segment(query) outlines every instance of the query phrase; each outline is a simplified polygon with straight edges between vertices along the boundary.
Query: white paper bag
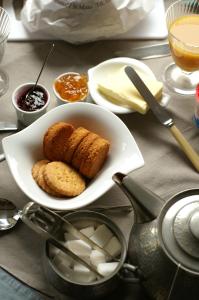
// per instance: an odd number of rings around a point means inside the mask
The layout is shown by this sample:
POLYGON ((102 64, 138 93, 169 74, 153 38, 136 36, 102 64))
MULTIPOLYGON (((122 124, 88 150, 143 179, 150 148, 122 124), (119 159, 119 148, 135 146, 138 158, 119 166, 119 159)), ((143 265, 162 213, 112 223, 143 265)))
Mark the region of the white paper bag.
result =
POLYGON ((106 39, 115 35, 121 34, 128 31, 142 19, 146 16, 146 14, 154 7, 155 0, 27 0, 22 11, 21 19, 23 23, 28 30, 32 32, 41 31, 50 34, 55 37, 75 44, 97 40, 106 39))

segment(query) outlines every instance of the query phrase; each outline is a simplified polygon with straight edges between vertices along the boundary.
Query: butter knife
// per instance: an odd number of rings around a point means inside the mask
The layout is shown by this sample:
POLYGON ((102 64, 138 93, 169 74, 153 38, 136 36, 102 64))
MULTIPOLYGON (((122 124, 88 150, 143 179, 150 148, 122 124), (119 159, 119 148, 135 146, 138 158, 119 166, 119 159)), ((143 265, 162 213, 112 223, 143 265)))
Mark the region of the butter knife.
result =
POLYGON ((168 56, 170 55, 170 51, 169 44, 167 43, 161 43, 163 44, 158 44, 145 46, 141 47, 136 47, 126 51, 126 50, 117 51, 115 52, 115 56, 119 57, 122 56, 126 56, 131 57, 137 59, 147 59, 158 58, 168 56))
POLYGON ((161 124, 168 128, 171 132, 173 136, 176 140, 187 157, 191 162, 197 171, 199 172, 199 157, 198 155, 180 131, 174 124, 174 122, 168 111, 159 104, 148 88, 133 68, 129 66, 128 66, 126 67, 125 68, 125 72, 131 81, 135 86, 144 99, 148 104, 154 114, 161 124))

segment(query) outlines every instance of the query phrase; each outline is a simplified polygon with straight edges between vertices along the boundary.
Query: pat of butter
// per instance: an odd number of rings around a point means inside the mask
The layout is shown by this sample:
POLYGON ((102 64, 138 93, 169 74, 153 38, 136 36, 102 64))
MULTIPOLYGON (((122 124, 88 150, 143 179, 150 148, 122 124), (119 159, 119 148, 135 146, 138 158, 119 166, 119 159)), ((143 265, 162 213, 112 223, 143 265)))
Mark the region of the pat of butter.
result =
MULTIPOLYGON (((125 67, 123 67, 118 69, 118 70, 98 79, 97 86, 98 84, 98 90, 107 97, 110 101, 115 103, 115 104, 123 106, 134 109, 134 110, 139 112, 144 115, 149 109, 148 104, 144 100, 136 88, 130 80, 126 74, 124 70, 125 67)), ((136 71, 140 76, 151 92, 155 97, 158 101, 161 98, 163 85, 162 82, 155 80, 144 73, 136 71)))

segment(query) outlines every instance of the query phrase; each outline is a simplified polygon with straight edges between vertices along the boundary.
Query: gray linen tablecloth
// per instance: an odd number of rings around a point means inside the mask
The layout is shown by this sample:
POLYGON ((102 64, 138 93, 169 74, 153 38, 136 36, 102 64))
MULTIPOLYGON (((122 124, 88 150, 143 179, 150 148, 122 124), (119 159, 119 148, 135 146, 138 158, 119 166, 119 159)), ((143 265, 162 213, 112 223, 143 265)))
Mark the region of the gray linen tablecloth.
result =
MULTIPOLYGON (((159 124, 150 111, 146 116, 135 113, 119 116, 132 133, 143 155, 145 162, 145 166, 135 171, 130 175, 137 181, 155 192, 166 201, 176 193, 189 188, 198 188, 198 174, 193 168, 168 131, 159 124)), ((42 268, 43 242, 37 234, 33 232, 20 222, 14 229, 1 235, 0 260, 0 265, 29 285, 52 296, 54 292, 46 281, 42 268)), ((40 82, 48 88, 51 94, 51 103, 49 109, 55 106, 55 98, 52 91, 52 83, 54 78, 61 73, 68 71, 86 72, 91 67, 105 60, 114 56, 114 52, 119 50, 128 51, 135 46, 135 42, 106 41, 108 42, 98 42, 81 46, 73 46, 63 42, 57 42, 54 53, 42 75, 40 82)), ((9 75, 10 85, 8 92, 0 100, 0 121, 17 121, 14 109, 11 102, 11 94, 17 86, 25 82, 34 81, 39 71, 44 57, 49 47, 49 42, 36 42, 32 43, 8 43, 4 59, 2 65, 9 75)), ((172 113, 177 125, 198 152, 199 152, 199 131, 195 126, 192 120, 194 109, 194 97, 177 95, 172 94, 167 109, 172 113)), ((7 161, 0 163, 0 196, 12 200, 19 209, 29 200, 21 191, 16 184, 8 168, 7 161)), ((129 203, 125 195, 115 186, 94 204, 97 205, 121 205, 129 203)), ((154 72, 157 78, 161 80, 165 67, 172 61, 171 57, 144 61, 154 72)), ((118 223, 127 238, 133 223, 133 213, 116 215, 112 218, 118 223)), ((2 138, 8 134, 0 134, 2 138)))

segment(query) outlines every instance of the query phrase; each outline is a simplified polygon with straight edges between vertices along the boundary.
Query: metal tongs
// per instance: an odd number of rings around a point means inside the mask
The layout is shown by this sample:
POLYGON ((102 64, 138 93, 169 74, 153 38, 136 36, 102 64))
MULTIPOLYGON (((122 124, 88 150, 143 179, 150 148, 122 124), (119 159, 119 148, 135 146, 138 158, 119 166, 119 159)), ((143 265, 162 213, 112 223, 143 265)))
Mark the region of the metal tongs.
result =
POLYGON ((67 248, 65 244, 64 238, 64 234, 66 231, 71 234, 75 237, 85 242, 94 249, 103 252, 110 260, 119 261, 114 258, 104 249, 99 246, 94 242, 82 233, 72 224, 64 218, 49 209, 40 206, 34 202, 30 202, 25 206, 21 212, 21 216, 22 221, 39 234, 44 238, 48 240, 55 246, 78 262, 86 267, 91 271, 95 273, 98 278, 104 278, 97 270, 95 266, 91 265, 67 248))

